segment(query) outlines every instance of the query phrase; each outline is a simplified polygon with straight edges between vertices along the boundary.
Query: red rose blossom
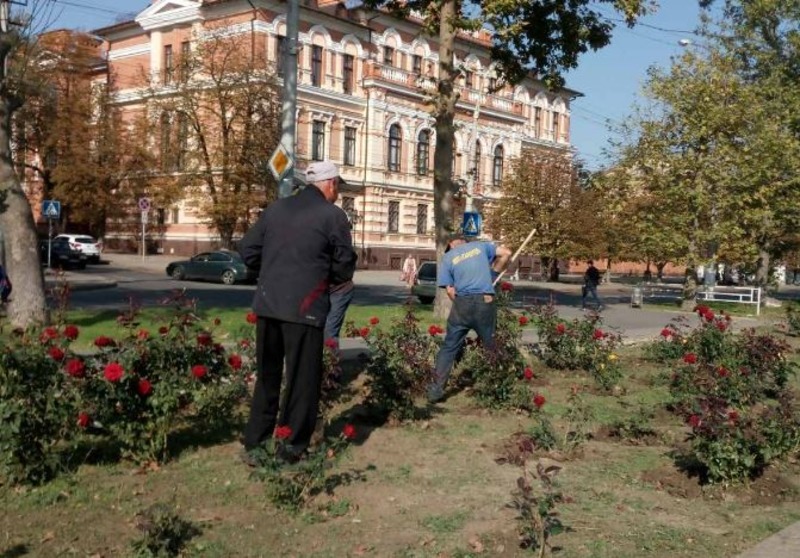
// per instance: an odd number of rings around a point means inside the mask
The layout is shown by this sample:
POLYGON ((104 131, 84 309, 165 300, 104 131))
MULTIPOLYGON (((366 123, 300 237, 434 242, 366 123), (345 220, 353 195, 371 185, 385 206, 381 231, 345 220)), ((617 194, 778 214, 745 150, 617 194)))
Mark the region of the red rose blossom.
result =
POLYGON ((531 380, 534 376, 533 370, 529 367, 526 367, 524 370, 523 375, 526 380, 531 380))
POLYGON ((361 337, 365 338, 369 336, 370 330, 368 327, 362 327, 359 332, 361 337))
POLYGON ((672 330, 668 328, 665 328, 661 330, 660 335, 663 337, 670 337, 673 333, 673 331, 672 330))
POLYGON ((223 354, 225 350, 223 345, 220 343, 218 343, 214 345, 214 352, 218 354, 223 354))
POLYGON ((343 436, 347 439, 351 440, 355 439, 356 435, 356 429, 354 425, 350 424, 345 424, 342 431, 343 436))
POLYGON ((246 349, 250 347, 251 346, 251 342, 248 340, 246 339, 242 339, 239 344, 241 348, 246 349))
POLYGON ((377 325, 380 321, 378 317, 371 317, 369 321, 369 323, 373 326, 377 325))
POLYGON ((161 326, 158 331, 160 335, 165 335, 169 332, 169 328, 166 326, 161 326))
POLYGON ((48 349, 48 354, 50 358, 56 361, 60 361, 64 359, 65 354, 63 350, 57 346, 53 346, 48 349))
POLYGON ((721 377, 726 377, 730 375, 730 371, 726 368, 723 366, 719 366, 717 369, 717 374, 721 377))
POLYGON ((65 369, 68 375, 75 378, 80 378, 84 377, 85 373, 85 366, 82 360, 76 358, 68 360, 65 366, 65 369))
POLYGON ((739 418, 738 412, 736 410, 732 410, 728 412, 728 419, 732 422, 737 422, 739 418))
POLYGON ((77 420, 77 424, 82 428, 87 428, 91 423, 91 419, 87 412, 79 412, 77 420))
POLYGON ((533 402, 537 409, 539 409, 544 405, 546 401, 545 397, 541 394, 536 394, 533 398, 533 402))
POLYGON ((525 316, 524 315, 519 317, 519 324, 520 326, 524 326, 528 324, 529 319, 525 316))
POLYGON ((240 355, 236 354, 231 354, 228 359, 229 366, 235 370, 241 369, 242 365, 242 359, 240 355))
POLYGON ((64 327, 63 333, 64 337, 70 340, 75 340, 79 334, 79 330, 77 326, 71 324, 64 327))
POLYGON ((500 285, 501 291, 505 292, 509 292, 513 290, 513 286, 511 283, 507 282, 502 282, 500 285))
POLYGON ((138 383, 137 388, 138 393, 142 396, 148 396, 152 391, 152 386, 151 382, 147 379, 141 378, 138 383))
POLYGON ((719 320, 715 322, 715 325, 719 331, 724 332, 726 331, 727 327, 727 323, 719 320))
POLYGON ((109 337, 105 336, 98 336, 94 341, 95 346, 99 348, 109 347, 113 347, 115 344, 114 340, 109 337))
POLYGON ((684 362, 690 364, 694 364, 697 362, 697 358, 695 354, 693 353, 686 353, 688 354, 684 355, 683 360, 684 362))
POLYGON ((329 338, 325 340, 324 345, 327 347, 332 350, 336 350, 338 348, 338 344, 336 339, 332 338, 329 338))
POLYGON ((434 324, 430 326, 429 327, 428 331, 431 336, 434 336, 440 333, 439 329, 441 329, 436 325, 434 324))
POLYGON ((283 440, 287 439, 292 435, 292 431, 291 427, 287 425, 279 426, 275 429, 274 435, 276 439, 283 440))
POLYGON ((213 324, 216 326, 218 326, 222 323, 221 322, 220 318, 216 318, 213 320, 213 324))
POLYGON ((692 415, 689 417, 688 422, 689 425, 694 428, 698 428, 702 423, 702 421, 698 415, 692 415))
POLYGON ((192 366, 191 371, 192 375, 196 378, 199 379, 203 378, 208 372, 207 366, 200 364, 192 366))
POLYGON ((198 345, 203 346, 208 346, 212 344, 212 337, 210 334, 206 333, 201 333, 197 335, 197 341, 198 345))
POLYGON ((715 316, 714 312, 709 309, 706 313, 703 314, 703 316, 706 320, 708 322, 714 321, 713 320, 715 316))
POLYGON ((562 334, 566 332, 566 328, 565 324, 561 323, 558 323, 556 327, 556 331, 558 334, 562 334))
POLYGON ((40 336, 40 340, 43 342, 53 340, 59 337, 58 329, 51 327, 46 327, 40 336))
POLYGON ((150 332, 144 329, 140 329, 137 333, 137 338, 140 340, 147 340, 150 336, 150 332))
POLYGON ((123 367, 117 362, 111 362, 105 366, 104 371, 104 376, 106 380, 112 383, 116 383, 123 377, 124 371, 123 367))
POLYGON ((597 340, 601 339, 605 337, 605 335, 603 331, 598 329, 595 329, 593 333, 593 340, 597 340))
POLYGON ((247 323, 252 324, 256 324, 257 322, 257 316, 254 312, 251 312, 247 313, 246 318, 247 323))

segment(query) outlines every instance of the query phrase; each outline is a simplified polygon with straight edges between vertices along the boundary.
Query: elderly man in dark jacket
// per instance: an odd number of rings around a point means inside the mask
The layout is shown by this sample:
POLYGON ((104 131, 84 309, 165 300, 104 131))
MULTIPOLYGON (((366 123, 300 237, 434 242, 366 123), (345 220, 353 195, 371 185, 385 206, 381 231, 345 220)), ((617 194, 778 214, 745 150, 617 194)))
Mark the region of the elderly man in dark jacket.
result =
POLYGON ((285 458, 288 462, 298 459, 308 446, 317 418, 323 368, 323 329, 329 309, 329 287, 352 280, 357 257, 353 249, 349 223, 345 212, 335 205, 341 181, 338 168, 331 161, 313 162, 306 170, 307 187, 296 194, 270 204, 240 243, 240 252, 247 266, 260 270, 253 308, 257 316, 257 364, 258 372, 249 420, 244 437, 245 450, 252 450, 271 437, 276 425, 291 427, 285 458), (279 421, 278 416, 284 365, 286 372, 284 404, 279 421))

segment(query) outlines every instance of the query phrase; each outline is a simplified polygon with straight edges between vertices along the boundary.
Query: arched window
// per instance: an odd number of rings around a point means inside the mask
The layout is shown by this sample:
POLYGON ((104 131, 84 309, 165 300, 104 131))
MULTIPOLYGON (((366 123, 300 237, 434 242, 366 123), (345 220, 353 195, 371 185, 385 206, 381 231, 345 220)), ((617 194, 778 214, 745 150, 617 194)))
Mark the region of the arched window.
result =
POLYGON ((388 156, 387 166, 389 171, 400 172, 401 150, 401 146, 402 136, 399 124, 394 123, 389 129, 388 156))
POLYGON ((493 163, 493 185, 498 188, 502 182, 503 176, 503 168, 504 150, 502 145, 498 145, 494 150, 493 163))
POLYGON ((474 179, 475 183, 481 183, 481 175, 480 171, 481 167, 482 150, 480 142, 476 140, 475 144, 474 157, 472 164, 473 166, 472 170, 474 174, 474 179))
POLYGON ((418 136, 417 151, 417 173, 422 176, 427 175, 429 168, 430 140, 430 130, 421 130, 418 136))

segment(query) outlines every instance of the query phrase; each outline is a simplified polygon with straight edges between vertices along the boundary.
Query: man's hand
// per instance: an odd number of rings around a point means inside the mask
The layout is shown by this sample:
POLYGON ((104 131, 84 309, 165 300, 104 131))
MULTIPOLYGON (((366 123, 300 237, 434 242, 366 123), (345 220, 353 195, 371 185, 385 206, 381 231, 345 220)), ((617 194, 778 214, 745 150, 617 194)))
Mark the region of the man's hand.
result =
POLYGON ((456 297, 456 291, 454 287, 455 286, 447 286, 445 289, 448 297, 449 297, 451 301, 454 301, 456 297))
POLYGON ((511 250, 503 245, 496 246, 496 254, 492 264, 492 270, 499 273, 503 271, 507 265, 512 254, 511 250))

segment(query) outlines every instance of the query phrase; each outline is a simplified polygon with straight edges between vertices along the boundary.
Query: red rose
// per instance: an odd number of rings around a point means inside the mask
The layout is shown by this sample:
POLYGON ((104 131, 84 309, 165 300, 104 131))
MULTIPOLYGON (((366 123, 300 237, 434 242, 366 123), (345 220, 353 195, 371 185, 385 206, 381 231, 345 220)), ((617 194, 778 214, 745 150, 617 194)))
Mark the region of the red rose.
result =
POLYGON ((91 423, 91 419, 87 412, 79 412, 77 420, 77 424, 82 428, 87 428, 91 423))
POLYGON ((734 410, 730 410, 728 414, 728 418, 730 421, 735 423, 739 418, 738 412, 734 410))
POLYGON ((356 428, 351 424, 347 424, 343 427, 342 434, 346 439, 351 440, 355 439, 356 435, 356 428))
POLYGON ((719 366, 717 369, 717 372, 720 377, 725 377, 729 376, 730 372, 728 369, 723 366, 719 366))
POLYGON ((727 323, 722 321, 718 321, 714 323, 716 324, 715 325, 719 331, 724 332, 726 331, 727 327, 727 323))
POLYGON ((369 321, 369 323, 373 326, 377 325, 380 321, 378 317, 371 317, 369 321))
POLYGON ((329 338, 324 341, 325 346, 332 350, 336 350, 338 348, 338 344, 336 339, 332 338, 329 338))
POLYGON ((79 333, 79 329, 74 325, 66 325, 63 331, 63 336, 70 340, 74 340, 78 337, 79 333))
POLYGON ((52 327, 46 327, 40 336, 40 340, 43 342, 53 340, 59 337, 58 330, 52 327))
POLYGON ((106 380, 112 383, 118 382, 123 376, 124 370, 122 366, 117 362, 111 362, 105 366, 104 371, 104 376, 106 380))
POLYGON ((688 420, 688 424, 694 428, 698 428, 702 423, 702 421, 698 415, 691 415, 688 420))
POLYGON ((214 345, 214 352, 218 354, 223 354, 225 350, 223 345, 219 343, 218 343, 214 345))
POLYGON ((71 359, 67 362, 65 367, 67 374, 71 376, 71 377, 80 378, 84 377, 85 373, 85 366, 82 360, 75 358, 76 359, 71 359))
POLYGON ((257 322, 257 316, 254 312, 251 312, 247 313, 246 318, 247 323, 252 324, 256 324, 257 322))
POLYGON ((192 366, 191 371, 192 375, 196 378, 199 379, 203 378, 208 372, 207 366, 200 364, 192 366))
POLYGON ((169 328, 166 326, 162 326, 158 329, 160 335, 165 335, 169 332, 169 328))
POLYGON ((248 340, 246 339, 242 339, 239 344, 241 348, 246 349, 250 347, 251 346, 251 342, 248 340))
POLYGON ((519 317, 519 324, 520 326, 524 326, 528 324, 529 319, 525 316, 524 315, 519 317))
POLYGON ((533 398, 533 402, 537 409, 539 409, 544 405, 546 401, 545 397, 541 394, 536 394, 533 398))
POLYGON ((48 354, 52 359, 56 361, 60 361, 64 359, 65 354, 63 350, 57 346, 53 346, 48 349, 48 354))
POLYGON ((274 437, 280 440, 286 440, 292 435, 292 431, 291 427, 287 425, 279 426, 275 429, 274 437))
POLYGON ((361 337, 365 338, 369 336, 370 330, 368 327, 362 327, 359 332, 361 336, 361 337))
POLYGON ((556 327, 556 331, 558 334, 562 334, 566 332, 566 328, 565 324, 561 323, 558 323, 556 327))
POLYGON ((710 310, 708 306, 704 305, 700 304, 702 305, 696 305, 694 309, 694 311, 698 313, 701 316, 705 314, 710 310))
POLYGON ((436 336, 439 332, 439 326, 435 325, 435 324, 430 326, 429 327, 428 331, 431 336, 436 336))
POLYGON ((670 337, 673 333, 673 331, 672 330, 668 328, 665 328, 661 330, 660 335, 663 337, 670 337))
POLYGON ((197 335, 197 341, 198 345, 203 346, 207 346, 211 345, 212 341, 212 337, 210 334, 206 333, 201 333, 197 335))
POLYGON ((215 326, 219 326, 221 324, 221 320, 219 318, 215 318, 213 321, 213 323, 215 326))
POLYGON ((113 347, 115 344, 114 340, 106 336, 98 336, 94 341, 95 346, 99 348, 109 347, 113 347))
POLYGON ((500 285, 501 291, 505 292, 509 292, 513 290, 513 286, 511 283, 507 282, 502 282, 500 285))
POLYGON ((593 338, 594 340, 598 340, 604 338, 605 335, 603 331, 598 329, 595 329, 593 333, 593 338))
POLYGON ((148 380, 143 378, 139 380, 137 387, 137 391, 141 396, 145 396, 149 395, 152 391, 152 383, 148 380))
POLYGON ((684 355, 683 360, 684 362, 690 364, 694 364, 697 362, 697 358, 695 354, 693 353, 686 353, 688 354, 684 355))
POLYGON ((525 379, 527 380, 531 380, 534 376, 533 370, 529 367, 525 367, 523 374, 525 379))
POLYGON ((242 365, 242 359, 240 355, 236 354, 231 354, 228 359, 229 365, 235 370, 241 369, 242 365))
POLYGON ((142 329, 137 332, 137 338, 140 340, 147 340, 150 336, 150 332, 144 329, 142 329))

